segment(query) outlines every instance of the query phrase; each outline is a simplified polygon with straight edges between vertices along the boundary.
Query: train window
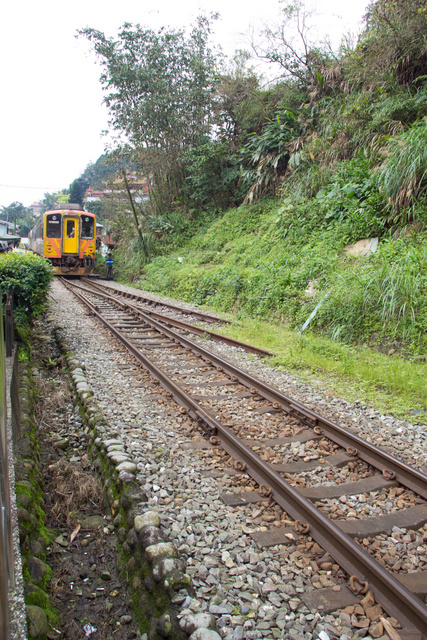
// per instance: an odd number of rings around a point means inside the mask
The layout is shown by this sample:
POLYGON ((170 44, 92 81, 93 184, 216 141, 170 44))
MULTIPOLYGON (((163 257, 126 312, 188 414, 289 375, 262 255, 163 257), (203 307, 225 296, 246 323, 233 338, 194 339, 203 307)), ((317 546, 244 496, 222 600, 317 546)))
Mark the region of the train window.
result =
POLYGON ((50 214, 46 216, 46 238, 61 238, 61 216, 57 214, 50 214))
POLYGON ((82 222, 81 235, 82 238, 91 239, 94 237, 94 218, 90 216, 86 216, 82 215, 81 218, 82 222))
POLYGON ((69 238, 74 238, 75 232, 75 221, 73 220, 67 220, 66 231, 66 237, 69 238))

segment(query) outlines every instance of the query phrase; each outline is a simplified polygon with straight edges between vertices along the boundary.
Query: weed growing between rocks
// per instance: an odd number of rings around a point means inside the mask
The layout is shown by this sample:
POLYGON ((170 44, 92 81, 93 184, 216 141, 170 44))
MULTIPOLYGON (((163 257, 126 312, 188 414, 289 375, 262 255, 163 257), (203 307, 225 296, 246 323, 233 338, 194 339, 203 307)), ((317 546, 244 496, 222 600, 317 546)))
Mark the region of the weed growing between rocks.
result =
POLYGON ((49 467, 50 477, 50 505, 49 516, 60 525, 65 526, 76 526, 79 514, 83 510, 87 509, 87 505, 91 505, 100 512, 105 511, 105 506, 102 487, 101 483, 94 476, 89 473, 83 472, 62 458, 49 467))

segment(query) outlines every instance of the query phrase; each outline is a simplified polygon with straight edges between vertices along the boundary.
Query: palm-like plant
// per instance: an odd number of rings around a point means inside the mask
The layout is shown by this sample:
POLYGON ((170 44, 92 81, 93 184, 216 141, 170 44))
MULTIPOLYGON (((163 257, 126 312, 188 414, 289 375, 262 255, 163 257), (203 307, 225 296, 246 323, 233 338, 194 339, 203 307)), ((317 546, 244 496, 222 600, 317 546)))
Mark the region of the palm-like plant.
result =
POLYGON ((251 167, 242 173, 243 178, 252 182, 244 203, 250 203, 257 197, 261 197, 270 192, 275 193, 277 187, 283 178, 287 170, 290 156, 289 143, 299 132, 299 125, 296 114, 289 110, 284 110, 276 115, 276 119, 268 122, 260 135, 253 133, 249 141, 242 150, 243 160, 251 167))

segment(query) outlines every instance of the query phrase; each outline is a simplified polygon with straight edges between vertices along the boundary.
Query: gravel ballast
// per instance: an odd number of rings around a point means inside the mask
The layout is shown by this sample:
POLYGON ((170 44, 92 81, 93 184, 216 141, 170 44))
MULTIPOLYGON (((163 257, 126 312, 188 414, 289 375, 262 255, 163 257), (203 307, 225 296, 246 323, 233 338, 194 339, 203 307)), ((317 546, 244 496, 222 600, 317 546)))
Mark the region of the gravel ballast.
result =
MULTIPOLYGON (((112 430, 108 437, 118 439, 132 459, 132 471, 148 498, 147 508, 159 512, 162 530, 174 543, 180 556, 184 558, 197 597, 184 599, 181 605, 183 620, 188 621, 191 615, 214 615, 218 632, 200 629, 200 638, 213 638, 216 633, 227 640, 277 638, 291 640, 376 638, 387 637, 381 619, 366 615, 367 608, 350 606, 340 612, 312 611, 304 602, 302 595, 317 588, 342 588, 343 581, 333 563, 324 562, 325 569, 309 560, 313 547, 279 545, 258 550, 249 534, 258 527, 254 524, 254 512, 263 508, 265 520, 260 513, 257 521, 261 530, 275 524, 278 517, 270 503, 239 507, 226 506, 219 496, 225 491, 233 491, 233 478, 225 472, 218 472, 226 463, 226 457, 205 449, 185 448, 198 437, 195 427, 187 417, 181 415, 174 404, 161 395, 147 374, 136 368, 127 354, 60 283, 54 281, 51 300, 52 321, 61 327, 66 341, 84 367, 85 379, 112 430), (214 477, 205 476, 206 466, 217 469, 214 477)), ((400 421, 357 403, 352 404, 339 399, 325 399, 319 390, 299 381, 296 376, 275 369, 233 347, 198 339, 204 346, 279 389, 319 413, 393 453, 396 457, 425 471, 424 463, 426 434, 423 426, 400 421)))

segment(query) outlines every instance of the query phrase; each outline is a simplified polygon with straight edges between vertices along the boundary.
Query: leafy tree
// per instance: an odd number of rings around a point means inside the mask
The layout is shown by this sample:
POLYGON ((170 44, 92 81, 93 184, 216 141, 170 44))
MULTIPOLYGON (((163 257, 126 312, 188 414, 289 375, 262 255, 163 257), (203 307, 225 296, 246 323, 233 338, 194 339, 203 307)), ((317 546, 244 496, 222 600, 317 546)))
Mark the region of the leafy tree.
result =
POLYGON ((51 209, 55 205, 59 203, 65 203, 69 201, 69 196, 68 191, 64 189, 55 193, 45 193, 42 201, 41 202, 42 207, 41 212, 43 213, 51 209))
POLYGON ((70 202, 70 195, 64 190, 56 194, 56 203, 59 204, 65 204, 69 202, 70 202))
POLYGON ((103 217, 103 204, 102 200, 95 200, 91 202, 87 202, 85 205, 85 209, 90 212, 95 214, 97 218, 97 221, 101 221, 103 217))
POLYGON ((182 162, 186 171, 186 177, 183 189, 187 192, 188 201, 193 203, 198 208, 208 208, 213 207, 217 210, 222 210, 229 206, 234 206, 242 202, 244 195, 238 185, 240 174, 239 159, 237 155, 232 153, 228 144, 217 142, 208 142, 188 152, 182 156, 182 162))
POLYGON ((31 209, 18 202, 13 202, 7 207, 1 207, 0 218, 11 223, 15 223, 20 235, 24 237, 27 236, 34 225, 35 221, 34 215, 31 209))
POLYGON ((84 191, 81 184, 80 180, 76 179, 71 183, 70 188, 70 192, 68 202, 79 204, 83 206, 84 191))
POLYGON ((235 56, 231 68, 221 75, 217 83, 217 100, 215 106, 218 124, 217 137, 221 140, 229 140, 233 151, 243 142, 243 138, 248 132, 253 130, 253 125, 250 121, 250 116, 255 101, 255 111, 261 111, 260 101, 258 97, 259 91, 259 80, 255 75, 252 69, 247 69, 246 64, 250 58, 248 53, 240 51, 235 56))
POLYGON ((366 28, 357 48, 356 55, 360 71, 363 75, 379 82, 381 78, 389 82, 394 77, 400 84, 413 84, 419 77, 427 75, 427 50, 426 46, 427 30, 427 6, 425 0, 377 0, 369 6, 366 16, 366 28))
POLYGON ((152 202, 160 212, 170 207, 183 181, 183 173, 178 160, 182 153, 200 144, 211 132, 213 121, 213 109, 217 60, 208 44, 211 30, 211 18, 199 17, 189 34, 182 30, 162 28, 157 32, 147 27, 125 23, 118 35, 118 39, 108 38, 101 32, 89 27, 79 32, 91 42, 102 67, 101 82, 106 94, 104 100, 110 112, 110 125, 121 139, 125 138, 133 152, 132 159, 138 162, 145 174, 152 176, 152 202))

